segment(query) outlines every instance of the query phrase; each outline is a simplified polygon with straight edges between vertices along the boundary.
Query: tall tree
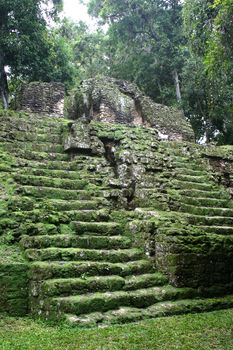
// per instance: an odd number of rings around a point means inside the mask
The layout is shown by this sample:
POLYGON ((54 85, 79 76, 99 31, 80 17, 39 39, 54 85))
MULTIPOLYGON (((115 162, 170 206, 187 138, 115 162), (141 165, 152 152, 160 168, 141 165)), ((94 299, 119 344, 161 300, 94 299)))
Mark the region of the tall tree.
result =
POLYGON ((50 1, 42 0, 0 0, 0 91, 4 107, 8 108, 8 86, 7 82, 6 65, 11 73, 19 76, 30 75, 30 72, 36 68, 42 71, 43 63, 43 58, 49 54, 49 43, 48 34, 46 26, 46 21, 50 18, 54 18, 61 7, 62 1, 60 0, 53 0, 53 6, 46 7, 50 1))
POLYGON ((123 70, 132 77, 137 77, 137 83, 142 87, 146 85, 146 92, 158 100, 162 100, 164 93, 171 103, 174 95, 179 103, 181 99, 181 95, 179 74, 183 63, 182 51, 183 37, 182 35, 181 0, 120 0, 116 1, 112 0, 89 0, 89 10, 90 14, 99 17, 102 24, 108 24, 109 28, 108 33, 110 41, 115 44, 110 46, 110 56, 114 74, 120 76, 123 70), (121 64, 114 64, 114 62, 121 62, 121 64), (152 78, 154 82, 153 87, 151 83, 152 78), (171 93, 171 86, 174 92, 171 93))
MULTIPOLYGON (((233 46, 233 26, 232 22, 233 12, 233 5, 232 0, 186 0, 184 6, 184 26, 192 54, 192 59, 201 64, 202 68, 202 84, 205 88, 199 96, 200 105, 202 109, 193 110, 194 114, 201 116, 200 121, 206 132, 207 139, 215 139, 222 143, 229 143, 233 144, 233 138, 232 134, 233 128, 233 66, 232 62, 233 46), (205 111, 205 115, 202 115, 203 111, 205 111)), ((194 78, 195 71, 190 72, 190 78, 193 82, 198 80, 200 83, 200 78, 194 78)), ((186 81, 188 81, 188 77, 186 73, 186 81)), ((190 85, 189 82, 186 86, 190 85)), ((191 101, 191 99, 186 100, 191 101)))

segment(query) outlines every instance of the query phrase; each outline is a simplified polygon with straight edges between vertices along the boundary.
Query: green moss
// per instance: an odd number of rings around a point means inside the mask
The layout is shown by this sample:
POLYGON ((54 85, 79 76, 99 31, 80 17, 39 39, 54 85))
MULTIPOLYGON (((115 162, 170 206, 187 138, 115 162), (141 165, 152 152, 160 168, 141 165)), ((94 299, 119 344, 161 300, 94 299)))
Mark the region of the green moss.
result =
POLYGON ((124 262, 141 259, 142 257, 142 251, 138 249, 129 249, 107 250, 102 250, 70 248, 58 248, 52 247, 45 249, 26 249, 25 254, 26 258, 30 261, 35 261, 39 260, 44 261, 48 260, 53 261, 72 261, 70 260, 77 261, 98 261, 119 262, 124 262))
POLYGON ((15 315, 22 316, 26 314, 28 310, 28 266, 26 262, 23 258, 20 250, 17 245, 12 246, 6 245, 0 245, 0 312, 6 312, 11 315, 15 315))

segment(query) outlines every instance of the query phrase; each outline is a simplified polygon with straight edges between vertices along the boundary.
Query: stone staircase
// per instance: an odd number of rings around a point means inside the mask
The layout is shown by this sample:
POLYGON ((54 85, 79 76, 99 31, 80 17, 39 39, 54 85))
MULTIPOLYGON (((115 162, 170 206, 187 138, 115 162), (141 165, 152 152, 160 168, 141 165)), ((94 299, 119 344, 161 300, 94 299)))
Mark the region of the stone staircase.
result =
POLYGON ((223 187, 218 185, 215 181, 215 177, 211 170, 207 171, 207 165, 197 154, 196 159, 190 159, 189 154, 185 154, 185 149, 184 145, 175 145, 169 143, 166 147, 166 149, 172 159, 172 162, 175 168, 173 182, 173 187, 177 189, 177 191, 180 196, 180 211, 185 212, 190 223, 199 227, 202 231, 220 234, 233 234, 233 204, 230 196, 223 187))
MULTIPOLYGON (((181 214, 186 221, 186 228, 175 225, 159 227, 159 233, 176 236, 180 243, 187 246, 189 243, 190 271, 190 279, 195 284, 195 269, 199 263, 198 271, 205 271, 206 278, 202 282, 209 286, 225 284, 226 290, 232 292, 233 288, 233 275, 231 266, 232 256, 233 212, 233 204, 230 196, 226 191, 224 187, 218 184, 214 174, 208 166, 207 162, 201 158, 201 149, 192 144, 176 143, 169 142, 162 145, 161 146, 169 157, 173 167, 172 178, 169 183, 171 187, 171 197, 173 197, 176 208, 181 214), (211 263, 207 263, 207 256, 211 263), (203 253, 207 254, 204 259, 203 253), (195 259, 191 256, 194 255, 195 259)), ((187 282, 186 285, 192 285, 187 282)))
MULTIPOLYGON (((81 153, 74 156, 64 152, 62 141, 62 131, 67 122, 61 119, 27 117, 24 123, 16 120, 14 125, 9 121, 10 128, 2 127, 0 139, 5 150, 15 157, 12 168, 15 190, 8 203, 14 235, 19 240, 25 257, 30 263, 30 309, 33 314, 48 318, 65 319, 72 323, 85 326, 133 321, 163 315, 233 306, 233 298, 227 297, 220 299, 194 299, 200 296, 198 290, 191 288, 176 288, 168 284, 168 278, 154 268, 154 261, 146 256, 143 248, 133 247, 132 238, 127 232, 123 223, 113 219, 112 208, 107 195, 112 191, 106 180, 115 177, 113 170, 104 156, 85 155, 81 153)), ((229 197, 215 185, 199 162, 190 162, 189 157, 180 157, 180 151, 172 156, 176 174, 173 184, 181 196, 180 209, 192 224, 206 232, 214 232, 219 235, 232 234, 232 213, 229 197)), ((169 146, 168 156, 171 156, 173 148, 169 146)))

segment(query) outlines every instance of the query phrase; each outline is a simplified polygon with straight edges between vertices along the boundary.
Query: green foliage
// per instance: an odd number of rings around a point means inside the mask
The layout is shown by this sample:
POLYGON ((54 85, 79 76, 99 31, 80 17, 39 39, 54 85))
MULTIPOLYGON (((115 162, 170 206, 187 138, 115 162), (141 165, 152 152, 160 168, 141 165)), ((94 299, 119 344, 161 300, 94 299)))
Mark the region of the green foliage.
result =
POLYGON ((100 17, 100 22, 108 25, 108 47, 107 54, 109 61, 109 74, 117 78, 122 78, 134 81, 149 95, 156 99, 159 102, 174 103, 176 99, 174 85, 174 71, 179 72, 183 63, 182 45, 183 39, 181 31, 181 6, 180 1, 142 1, 136 0, 128 2, 124 0, 118 1, 109 1, 93 0, 89 2, 89 10, 92 15, 100 17))
POLYGON ((184 23, 184 28, 189 41, 190 48, 192 52, 191 58, 188 60, 183 72, 185 81, 184 87, 187 98, 185 100, 186 104, 185 108, 196 129, 199 136, 205 133, 208 140, 214 139, 221 143, 233 143, 232 133, 233 129, 233 93, 232 89, 233 83, 232 77, 233 69, 232 61, 233 45, 232 37, 233 33, 233 27, 231 18, 233 14, 232 1, 228 0, 221 1, 217 0, 213 1, 207 0, 203 1, 197 0, 186 0, 183 13, 184 23), (200 69, 192 71, 193 64, 200 69), (197 127, 200 122, 201 128, 197 127), (190 91, 193 90, 194 94, 190 91))
POLYGON ((47 7, 47 1, 43 0, 40 1, 36 0, 0 0, 1 15, 0 28, 0 92, 5 95, 6 100, 4 104, 7 108, 7 96, 8 90, 5 69, 7 65, 9 68, 10 88, 15 89, 21 80, 32 81, 34 80, 70 82, 72 77, 72 67, 70 66, 71 54, 66 43, 61 37, 57 35, 56 30, 48 29, 47 22, 56 20, 58 12, 62 7, 62 1, 58 0, 54 1, 54 6, 47 7))

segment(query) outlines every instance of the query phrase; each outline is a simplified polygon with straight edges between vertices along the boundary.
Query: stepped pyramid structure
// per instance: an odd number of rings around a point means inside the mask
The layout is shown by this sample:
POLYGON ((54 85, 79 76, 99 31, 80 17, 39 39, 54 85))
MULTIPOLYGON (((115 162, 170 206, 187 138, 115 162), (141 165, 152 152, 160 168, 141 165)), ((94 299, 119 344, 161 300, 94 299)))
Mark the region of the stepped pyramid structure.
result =
MULTIPOLYGON (((102 91, 94 80, 86 82, 82 118, 76 120, 64 119, 60 112, 56 115, 52 107, 44 112, 27 109, 28 113, 18 112, 1 112, 0 125, 0 311, 15 315, 29 314, 47 319, 65 320, 80 327, 128 322, 172 314, 206 311, 233 306, 233 202, 231 198, 231 190, 233 183, 233 150, 229 147, 205 147, 194 144, 190 126, 177 111, 156 104, 155 110, 151 101, 127 88, 123 83, 115 82, 118 90, 113 94, 122 100, 120 107, 109 102, 108 95, 115 81, 106 82, 107 92, 102 91), (146 119, 145 113, 149 108, 145 101, 150 102, 150 107, 160 116, 153 122, 153 115, 146 119), (167 125, 162 118, 163 112, 167 121, 172 115, 177 116, 176 122, 167 125), (123 116, 122 106, 129 106, 126 123, 123 116), (92 106, 86 97, 89 92, 92 96, 92 106), (126 95, 126 102, 119 96, 120 92, 126 95), (182 126, 175 126, 180 119, 182 126), (91 93, 86 87, 91 85, 91 93), (95 104, 95 96, 99 102, 95 104)), ((56 107, 61 106, 60 100, 56 98, 56 107)))

